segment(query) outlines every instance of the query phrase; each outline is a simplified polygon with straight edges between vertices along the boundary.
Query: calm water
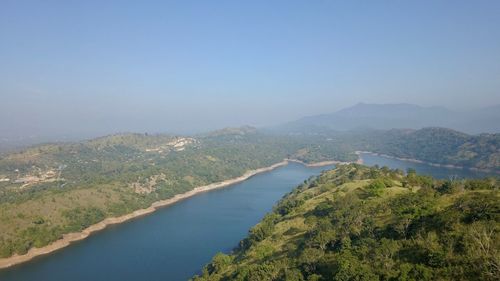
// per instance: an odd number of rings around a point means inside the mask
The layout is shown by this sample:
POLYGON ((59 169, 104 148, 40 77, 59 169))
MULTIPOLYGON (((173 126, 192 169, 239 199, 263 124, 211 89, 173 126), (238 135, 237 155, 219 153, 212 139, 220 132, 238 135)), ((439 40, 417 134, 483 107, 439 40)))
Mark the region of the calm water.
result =
MULTIPOLYGON (((217 252, 228 252, 237 245, 240 240, 246 236, 249 228, 257 223, 266 212, 270 211, 274 203, 308 177, 319 174, 321 170, 333 167, 309 168, 292 162, 287 166, 254 177, 244 182, 223 189, 201 194, 160 210, 148 216, 108 228, 51 255, 39 257, 28 263, 4 270, 0 270, 0 281, 23 280, 29 281, 90 280, 96 281, 101 280, 186 280, 198 272, 211 258, 217 252)), ((420 173, 432 175, 439 178, 447 178, 451 175, 461 177, 482 177, 488 174, 466 170, 437 167, 364 154, 363 159, 367 165, 377 165, 402 169, 413 168, 420 173)))
POLYGON ((367 154, 362 154, 361 156, 363 160, 365 165, 371 166, 376 165, 382 166, 386 166, 393 169, 400 169, 405 171, 409 168, 415 169, 419 174, 426 175, 430 175, 436 178, 447 179, 451 177, 460 178, 477 178, 491 176, 500 176, 500 174, 496 174, 481 172, 474 171, 466 169, 457 169, 441 167, 437 167, 425 164, 405 161, 389 158, 367 154))
POLYGON ((0 281, 22 280, 27 281, 90 280, 94 281, 103 280, 109 281, 116 280, 187 280, 199 271, 211 258, 217 252, 228 252, 235 247, 242 238, 246 237, 248 230, 264 216, 281 197, 309 177, 332 167, 310 168, 291 162, 289 165, 264 174, 257 175, 244 182, 222 189, 201 194, 160 210, 150 215, 122 224, 110 227, 70 246, 47 256, 39 257, 31 261, 0 272, 0 281))

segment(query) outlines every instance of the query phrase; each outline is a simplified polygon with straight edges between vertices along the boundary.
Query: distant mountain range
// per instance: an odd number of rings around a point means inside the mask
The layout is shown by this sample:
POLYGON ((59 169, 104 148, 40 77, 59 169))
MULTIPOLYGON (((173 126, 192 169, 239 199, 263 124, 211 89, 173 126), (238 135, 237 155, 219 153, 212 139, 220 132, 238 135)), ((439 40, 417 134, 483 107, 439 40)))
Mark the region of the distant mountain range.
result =
POLYGON ((305 133, 323 132, 326 130, 343 131, 373 129, 380 130, 385 130, 395 128, 399 128, 418 129, 426 127, 445 127, 471 134, 488 133, 496 133, 500 132, 500 105, 469 111, 453 111, 443 107, 426 107, 410 104, 370 104, 360 103, 351 107, 343 109, 333 113, 310 116, 306 117, 278 126, 272 129, 282 132, 299 133, 305 133))

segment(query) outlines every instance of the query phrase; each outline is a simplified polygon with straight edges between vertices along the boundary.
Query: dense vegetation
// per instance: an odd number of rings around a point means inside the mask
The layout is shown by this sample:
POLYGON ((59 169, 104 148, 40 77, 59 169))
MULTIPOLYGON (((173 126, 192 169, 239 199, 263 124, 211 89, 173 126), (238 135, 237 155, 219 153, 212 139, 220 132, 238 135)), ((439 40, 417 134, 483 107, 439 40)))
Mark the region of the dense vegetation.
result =
POLYGON ((191 138, 162 135, 132 134, 119 134, 76 143, 48 144, 35 146, 0 157, 0 257, 26 253, 32 247, 40 247, 56 240, 66 233, 80 230, 107 217, 121 215, 149 206, 156 201, 169 198, 199 186, 222 181, 242 175, 245 171, 272 165, 286 158, 297 159, 307 163, 329 160, 353 161, 357 159, 355 150, 365 150, 437 163, 461 165, 500 171, 499 135, 470 136, 449 130, 432 128, 415 131, 402 130, 337 133, 286 135, 275 135, 262 132, 250 127, 221 130, 191 138))
POLYGON ((467 167, 492 170, 500 170, 500 134, 484 134, 476 136, 472 136, 448 129, 440 128, 427 128, 416 131, 410 130, 392 130, 385 132, 380 132, 372 133, 370 140, 360 146, 361 149, 365 148, 372 151, 386 154, 397 157, 416 159, 433 163, 449 165, 449 164, 467 167))
POLYGON ((177 137, 161 135, 123 134, 105 137, 79 143, 51 144, 36 146, 0 158, 0 179, 9 179, 0 182, 0 257, 26 253, 32 247, 40 247, 60 238, 63 234, 81 230, 110 216, 119 216, 150 205, 155 201, 166 199, 200 186, 241 176, 245 171, 268 166, 282 161, 286 158, 295 158, 308 162, 328 159, 355 160, 355 155, 323 145, 324 141, 306 137, 294 138, 264 135, 251 128, 227 129, 192 138, 177 137))
POLYGON ((401 171, 366 167, 353 164, 325 172, 317 178, 305 182, 281 200, 270 214, 254 227, 232 255, 218 253, 194 280, 254 280, 258 281, 275 280, 497 280, 500 275, 500 181, 493 179, 467 180, 436 180, 410 171, 405 175, 401 171))
POLYGON ((379 130, 368 130, 344 132, 333 132, 326 130, 321 133, 307 134, 307 132, 298 136, 310 136, 311 138, 324 140, 327 147, 335 147, 337 151, 343 151, 349 153, 356 151, 367 151, 384 154, 395 157, 414 159, 432 163, 447 165, 454 165, 469 168, 481 169, 500 172, 500 134, 492 134, 470 135, 444 128, 425 128, 420 130, 400 129, 394 129, 385 131, 379 130))

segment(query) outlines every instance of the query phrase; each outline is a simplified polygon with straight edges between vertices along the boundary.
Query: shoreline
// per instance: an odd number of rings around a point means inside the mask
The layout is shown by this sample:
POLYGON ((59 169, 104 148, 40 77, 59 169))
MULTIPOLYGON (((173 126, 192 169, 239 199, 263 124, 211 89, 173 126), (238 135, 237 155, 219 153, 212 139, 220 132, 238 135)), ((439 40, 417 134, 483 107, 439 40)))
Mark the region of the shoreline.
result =
POLYGON ((339 161, 333 160, 325 161, 310 163, 306 163, 300 160, 296 159, 286 159, 286 161, 298 163, 303 165, 307 167, 319 167, 331 165, 342 165, 355 163, 358 164, 362 164, 362 159, 358 158, 359 159, 354 162, 349 162, 339 161))
POLYGON ((421 160, 410 158, 402 158, 389 155, 385 154, 372 152, 368 151, 356 151, 355 154, 358 155, 358 158, 361 159, 361 163, 363 162, 360 156, 360 154, 368 154, 382 157, 386 158, 415 163, 422 164, 424 164, 435 167, 440 167, 452 169, 457 169, 474 171, 478 172, 493 173, 500 174, 500 172, 498 171, 493 170, 489 169, 483 169, 472 167, 468 167, 460 166, 449 164, 441 164, 423 161, 421 160))
POLYGON ((291 159, 284 159, 283 161, 267 167, 251 170, 238 177, 219 182, 197 187, 184 193, 178 194, 171 198, 153 202, 150 207, 144 209, 140 209, 130 213, 117 217, 110 217, 90 226, 79 232, 70 233, 64 234, 62 238, 40 248, 31 248, 26 254, 20 255, 16 254, 6 258, 0 258, 0 270, 6 268, 23 263, 27 262, 36 257, 51 253, 68 246, 72 243, 82 240, 94 233, 104 229, 110 225, 119 224, 154 212, 159 209, 173 204, 180 201, 201 193, 233 185, 244 181, 258 174, 274 170, 279 167, 285 166, 290 162, 294 162, 302 164, 308 167, 317 167, 345 163, 338 161, 326 161, 309 164, 303 162, 299 160, 291 159))

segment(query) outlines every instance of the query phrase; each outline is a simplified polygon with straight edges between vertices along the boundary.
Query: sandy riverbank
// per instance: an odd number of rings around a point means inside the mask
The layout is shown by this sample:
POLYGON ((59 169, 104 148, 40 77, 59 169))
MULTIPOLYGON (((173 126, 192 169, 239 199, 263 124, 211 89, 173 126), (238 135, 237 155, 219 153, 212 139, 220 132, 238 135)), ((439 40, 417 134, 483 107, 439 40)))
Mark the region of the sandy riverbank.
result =
POLYGON ((286 159, 283 161, 267 167, 248 171, 239 177, 220 182, 194 188, 193 190, 180 194, 176 195, 172 198, 155 202, 149 207, 145 209, 140 209, 128 214, 118 217, 107 218, 100 222, 92 225, 80 232, 64 234, 62 238, 46 246, 39 248, 31 248, 25 255, 14 255, 10 257, 0 259, 0 269, 9 267, 18 264, 26 262, 38 256, 48 254, 65 247, 72 243, 86 238, 93 233, 101 230, 110 225, 122 223, 131 219, 152 213, 158 209, 172 204, 200 193, 232 185, 246 180, 255 175, 272 170, 278 167, 284 166, 291 162, 297 162, 305 165, 309 167, 315 167, 343 163, 336 161, 327 161, 309 164, 304 163, 298 160, 286 159))

